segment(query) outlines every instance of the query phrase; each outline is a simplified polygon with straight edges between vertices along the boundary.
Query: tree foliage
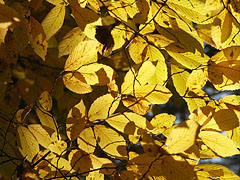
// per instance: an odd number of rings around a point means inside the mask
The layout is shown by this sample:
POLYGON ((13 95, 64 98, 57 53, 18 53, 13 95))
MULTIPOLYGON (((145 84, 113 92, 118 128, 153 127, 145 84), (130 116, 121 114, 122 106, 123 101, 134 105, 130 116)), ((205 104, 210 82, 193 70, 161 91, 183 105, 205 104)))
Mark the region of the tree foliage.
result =
POLYGON ((214 164, 197 164, 200 160, 239 154, 240 142, 240 96, 232 94, 217 99, 205 90, 211 89, 218 93, 229 92, 240 89, 240 0, 125 0, 115 1, 93 0, 25 0, 16 1, 0 0, 0 140, 0 176, 5 179, 18 178, 25 180, 38 179, 80 179, 84 177, 88 180, 109 178, 122 180, 135 179, 177 180, 200 179, 239 179, 239 177, 222 165, 214 164), (176 117, 175 110, 157 112, 153 109, 156 104, 183 107, 185 103, 190 115, 181 123, 175 123, 176 117), (204 42, 219 51, 211 57, 204 53, 204 42), (150 112, 155 117, 149 118, 150 112))

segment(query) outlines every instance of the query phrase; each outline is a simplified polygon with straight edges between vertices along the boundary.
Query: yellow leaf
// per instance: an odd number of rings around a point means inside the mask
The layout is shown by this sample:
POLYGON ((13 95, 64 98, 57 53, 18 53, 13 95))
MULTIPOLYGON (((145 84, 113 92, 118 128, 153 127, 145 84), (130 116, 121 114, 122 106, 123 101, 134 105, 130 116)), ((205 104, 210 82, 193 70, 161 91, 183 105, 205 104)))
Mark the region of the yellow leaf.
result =
POLYGON ((128 49, 130 57, 131 57, 133 61, 137 64, 142 63, 144 60, 142 56, 143 51, 147 45, 147 43, 142 37, 138 36, 134 38, 130 44, 128 49))
POLYGON ((149 41, 150 42, 154 44, 155 45, 160 48, 164 48, 174 42, 175 41, 171 39, 167 39, 169 38, 164 36, 165 35, 157 34, 148 34, 147 37, 149 41))
POLYGON ((150 84, 157 84, 164 85, 168 78, 168 70, 167 66, 165 62, 165 59, 159 59, 157 63, 155 73, 152 78, 150 82, 150 84))
POLYGON ((31 162, 34 157, 39 151, 39 147, 38 143, 36 139, 33 135, 27 128, 23 126, 19 126, 17 129, 18 141, 19 145, 18 147, 22 155, 27 157, 27 160, 31 162))
POLYGON ((207 81, 207 77, 206 76, 202 70, 203 69, 196 69, 198 70, 193 70, 191 74, 189 76, 187 80, 186 85, 189 89, 201 89, 205 85, 207 81))
POLYGON ((118 25, 120 26, 115 26, 115 27, 111 32, 112 35, 114 40, 114 46, 112 50, 113 51, 118 49, 122 47, 125 43, 126 36, 125 27, 122 25, 118 25))
POLYGON ((171 65, 171 73, 173 81, 173 83, 176 89, 180 96, 186 95, 185 94, 187 90, 187 88, 186 83, 189 76, 189 73, 183 69, 178 68, 176 65, 171 65))
POLYGON ((78 146, 81 149, 90 154, 91 153, 93 153, 95 149, 96 145, 96 141, 94 136, 93 131, 91 127, 87 128, 85 128, 80 134, 77 140, 78 146))
POLYGON ((83 129, 85 128, 86 124, 86 109, 83 101, 81 99, 80 103, 79 103, 72 108, 71 109, 68 114, 66 121, 66 130, 68 138, 72 141, 77 138, 83 129))
POLYGON ((65 15, 65 4, 63 3, 57 5, 53 8, 51 10, 43 20, 42 23, 41 22, 43 28, 46 35, 46 39, 49 40, 52 36, 58 32, 58 31, 62 26, 64 21, 65 15))
POLYGON ((131 95, 129 96, 123 96, 121 100, 125 107, 126 107, 131 110, 140 115, 143 115, 147 113, 148 110, 149 112, 151 105, 151 103, 144 98, 138 97, 140 98, 132 97, 131 95))
MULTIPOLYGON (((209 11, 209 10, 213 11, 214 10, 218 10, 223 8, 223 1, 221 0, 206 0, 205 5, 205 10, 209 11)), ((224 4, 226 5, 227 0, 224 0, 224 4)))
POLYGON ((160 134, 164 132, 164 131, 172 126, 176 118, 174 115, 170 115, 166 113, 161 113, 163 114, 159 114, 153 117, 153 119, 149 122, 153 125, 154 129, 151 131, 156 134, 160 134))
POLYGON ((124 94, 132 94, 135 88, 139 87, 139 86, 147 84, 151 79, 155 72, 155 66, 151 63, 153 62, 145 61, 141 66, 138 72, 137 72, 133 69, 129 70, 126 74, 124 78, 124 81, 121 86, 121 93, 124 94), (149 73, 146 73, 147 72, 149 73))
POLYGON ((30 131, 35 137, 38 143, 42 146, 46 148, 50 145, 52 141, 51 140, 50 136, 46 130, 44 129, 42 125, 38 124, 32 124, 28 126, 28 128, 30 131))
MULTIPOLYGON (((180 180, 193 179, 197 179, 195 172, 193 171, 193 167, 183 158, 180 156, 175 155, 173 156, 164 156, 159 159, 162 163, 163 176, 167 179, 176 179, 180 180)), ((157 171, 159 166, 156 164, 155 168, 157 169, 154 171, 157 171)), ((152 170, 154 168, 153 166, 152 170)), ((157 161, 156 163, 158 163, 157 161)))
POLYGON ((197 109, 192 112, 191 113, 188 118, 189 119, 191 119, 197 121, 201 127, 208 123, 212 117, 213 113, 214 115, 215 109, 213 107, 209 106, 203 106, 205 107, 201 107, 197 109))
POLYGON ((104 167, 104 165, 109 164, 107 165, 112 165, 113 169, 115 166, 112 162, 112 161, 106 158, 100 158, 94 155, 95 154, 90 154, 90 158, 92 162, 92 169, 96 169, 104 167))
POLYGON ((144 49, 141 55, 143 56, 143 61, 150 60, 148 61, 153 61, 164 60, 164 56, 163 55, 159 50, 159 49, 151 45, 147 45, 144 49))
POLYGON ((193 89, 190 91, 188 91, 184 98, 184 99, 187 103, 189 111, 192 112, 196 109, 200 107, 202 107, 206 106, 206 104, 205 100, 209 100, 207 95, 203 90, 199 89, 193 89))
POLYGON ((129 112, 126 112, 126 113, 108 118, 107 120, 106 118, 106 122, 119 131, 130 135, 134 135, 136 131, 136 130, 140 128, 145 129, 149 128, 152 129, 152 127, 148 120, 147 119, 137 114, 129 112))
POLYGON ((81 66, 83 67, 79 68, 75 74, 76 78, 77 78, 83 82, 92 85, 106 85, 112 81, 115 77, 116 74, 115 73, 113 69, 109 66, 103 64, 95 63, 94 64, 90 64, 86 66, 81 66))
POLYGON ((127 22, 128 16, 127 18, 127 13, 122 3, 123 2, 117 1, 114 1, 110 2, 110 3, 108 7, 110 15, 117 18, 117 19, 121 19, 119 20, 123 21, 127 22))
POLYGON ((194 171, 196 172, 198 177, 204 177, 208 179, 211 178, 215 179, 228 180, 239 180, 239 176, 238 176, 233 172, 226 167, 222 165, 218 164, 200 164, 194 167, 194 171))
POLYGON ((113 98, 111 94, 106 94, 96 99, 92 104, 90 108, 88 113, 88 117, 89 121, 94 122, 94 121, 103 120, 110 116, 117 108, 119 103, 119 100, 117 100, 114 98, 113 98))
POLYGON ((40 96, 38 101, 39 101, 40 106, 45 110, 47 111, 51 111, 52 107, 52 98, 48 91, 43 91, 45 92, 42 92, 40 96))
POLYGON ((30 19, 30 33, 31 31, 30 37, 31 45, 33 48, 35 53, 39 56, 44 60, 47 53, 47 49, 48 45, 46 38, 46 35, 41 24, 35 19, 32 16, 30 19))
POLYGON ((224 60, 226 61, 219 62, 219 63, 211 61, 209 61, 209 63, 207 71, 208 75, 208 79, 214 84, 215 88, 219 90, 223 89, 228 90, 232 90, 239 89, 240 85, 239 86, 240 80, 239 81, 240 73, 240 61, 236 60, 224 60))
POLYGON ((213 151, 222 157, 231 156, 237 154, 239 154, 239 152, 236 146, 233 142, 232 140, 231 140, 226 136, 217 132, 211 131, 201 131, 199 134, 199 136, 202 140, 204 144, 205 144, 213 151))
POLYGON ((169 55, 171 56, 177 61, 183 65, 190 69, 193 69, 198 67, 203 64, 206 65, 209 60, 209 58, 207 56, 200 53, 196 50, 195 52, 188 52, 180 53, 176 52, 168 51, 169 55))
MULTIPOLYGON (((74 170, 78 173, 81 173, 89 171, 92 167, 92 164, 89 154, 88 154, 85 152, 81 150, 73 150, 69 153, 68 158, 69 159, 72 169, 74 170)), ((87 173, 82 174, 85 176, 89 174, 87 173)))
POLYGON ((48 128, 49 129, 46 129, 50 135, 54 132, 57 132, 57 123, 55 119, 52 114, 45 110, 39 107, 36 107, 36 112, 39 119, 42 125, 48 128))
POLYGON ((82 8, 79 3, 78 0, 68 0, 69 3, 71 7, 72 13, 74 17, 76 22, 81 30, 84 30, 85 26, 90 23, 97 21, 98 17, 98 15, 94 12, 86 8, 82 8))
POLYGON ((69 162, 69 161, 61 157, 54 157, 51 161, 51 165, 48 165, 51 167, 51 171, 53 172, 55 171, 59 171, 56 169, 61 169, 61 175, 64 174, 70 173, 68 172, 72 170, 72 168, 69 162))
POLYGON ((63 0, 47 0, 48 2, 54 5, 58 5, 64 2, 63 0))
POLYGON ((83 41, 79 43, 78 44, 73 50, 69 56, 65 63, 64 70, 67 71, 77 70, 82 66, 88 63, 95 62, 97 61, 97 55, 99 43, 95 40, 86 40, 88 41, 83 41))
POLYGON ((235 112, 231 109, 220 109, 220 110, 213 114, 213 118, 204 126, 203 125, 202 129, 209 129, 219 131, 224 131, 231 130, 239 126, 239 120, 235 112))
POLYGON ((75 28, 71 29, 63 38, 60 42, 58 46, 58 50, 59 52, 58 56, 59 58, 63 56, 63 55, 67 55, 71 53, 76 46, 81 42, 86 40, 87 39, 85 35, 78 26, 75 28))
POLYGON ((148 84, 146 85, 140 86, 135 89, 134 93, 131 94, 135 96, 135 97, 144 98, 150 102, 150 103, 155 104, 163 104, 167 102, 172 95, 172 94, 166 87, 159 85, 152 85, 148 84))
POLYGON ((19 14, 13 9, 7 6, 8 5, 0 4, 0 28, 7 28, 13 24, 19 22, 20 22, 19 14))
POLYGON ((59 155, 62 155, 67 149, 67 143, 64 141, 59 140, 57 141, 56 141, 52 143, 48 146, 48 149, 55 153, 59 155))
POLYGON ((97 141, 100 147, 108 154, 112 156, 114 156, 122 158, 126 156, 127 154, 126 147, 126 143, 123 137, 121 136, 115 131, 112 129, 104 127, 106 126, 101 125, 97 125, 95 126, 94 127, 94 131, 96 138, 97 141))
POLYGON ((226 133, 231 140, 235 143, 238 148, 240 148, 240 125, 239 127, 232 129, 234 130, 226 131, 226 133))
POLYGON ((87 93, 92 92, 92 90, 91 85, 87 84, 88 83, 83 82, 79 79, 74 76, 75 72, 70 72, 72 73, 68 73, 63 76, 63 80, 64 84, 66 87, 67 88, 73 92, 80 94, 84 94, 87 93))
POLYGON ((238 95, 229 95, 227 96, 226 96, 219 100, 220 103, 224 103, 229 104, 236 106, 239 106, 240 104, 240 96, 238 95))
POLYGON ((199 131, 200 126, 199 125, 195 120, 186 120, 173 128, 170 132, 170 133, 166 141, 166 148, 169 153, 173 154, 177 153, 182 152, 188 149, 194 144, 199 131))
POLYGON ((221 42, 225 42, 229 37, 231 35, 232 29, 232 21, 233 23, 232 15, 227 11, 226 10, 226 14, 224 19, 223 22, 221 29, 221 42))
MULTIPOLYGON (((194 22, 198 24, 205 23, 209 23, 212 21, 205 21, 209 18, 210 14, 209 13, 211 12, 206 11, 205 6, 205 1, 198 1, 200 0, 195 1, 181 0, 177 1, 171 0, 167 3, 170 8, 176 11, 176 13, 177 13, 194 22)), ((211 18, 210 20, 212 20, 211 18)))

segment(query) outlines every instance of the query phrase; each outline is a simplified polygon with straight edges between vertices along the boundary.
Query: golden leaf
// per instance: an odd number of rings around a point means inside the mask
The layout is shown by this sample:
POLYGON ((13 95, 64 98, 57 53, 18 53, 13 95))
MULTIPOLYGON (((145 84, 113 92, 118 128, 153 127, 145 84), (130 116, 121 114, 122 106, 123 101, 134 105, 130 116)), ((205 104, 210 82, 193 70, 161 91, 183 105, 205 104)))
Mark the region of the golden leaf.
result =
POLYGON ((153 119, 149 122, 153 125, 154 129, 151 131, 156 134, 160 134, 164 132, 166 130, 172 126, 176 118, 174 115, 170 115, 166 113, 163 113, 159 114, 153 117, 153 119))
POLYGON ((96 145, 96 140, 94 136, 93 131, 91 127, 87 128, 84 128, 86 129, 82 130, 77 140, 78 146, 80 149, 90 154, 94 152, 96 145))
POLYGON ((58 32, 58 31, 62 26, 64 21, 65 15, 65 6, 64 2, 62 3, 57 5, 53 8, 51 10, 43 20, 42 23, 41 22, 43 28, 46 35, 46 40, 49 40, 52 36, 58 32))
POLYGON ((124 81, 121 86, 121 93, 124 94, 132 94, 135 88, 139 87, 139 86, 147 84, 150 80, 154 74, 155 70, 155 66, 151 63, 153 62, 145 61, 141 66, 138 72, 137 72, 133 69, 129 70, 126 74, 124 78, 124 81))
POLYGON ((114 116, 106 119, 106 122, 119 131, 130 135, 134 135, 137 129, 141 128, 144 129, 152 129, 152 127, 148 120, 145 118, 137 114, 129 112, 127 112, 120 115, 114 116))
POLYGON ((219 100, 220 103, 224 103, 229 104, 236 106, 239 106, 240 104, 240 96, 238 95, 229 95, 227 96, 226 96, 219 100))
POLYGON ((62 155, 67 149, 67 143, 64 141, 59 140, 57 141, 56 141, 52 143, 48 146, 48 149, 55 153, 59 155, 62 155))
POLYGON ((137 64, 142 63, 144 60, 142 56, 142 54, 144 49, 147 45, 147 43, 142 37, 138 36, 134 38, 130 44, 128 49, 130 57, 131 57, 133 61, 137 64))
POLYGON ((68 73, 63 76, 63 80, 64 84, 66 87, 67 88, 72 91, 79 94, 85 94, 91 92, 92 92, 92 90, 91 85, 87 84, 88 83, 83 82, 79 79, 74 76, 75 72, 70 72, 72 73, 68 73))
POLYGON ((31 45, 33 48, 35 53, 39 56, 44 60, 47 53, 47 49, 48 45, 46 38, 46 35, 42 26, 35 18, 31 17, 30 20, 30 39, 31 45))
POLYGON ((209 129, 219 131, 224 131, 231 130, 239 126, 239 120, 235 112, 231 109, 220 109, 220 110, 215 113, 214 113, 212 118, 206 125, 201 128, 204 129, 209 129))
POLYGON ((57 132, 57 126, 58 126, 56 121, 52 114, 45 110, 39 107, 36 107, 36 113, 42 125, 48 128, 49 129, 46 129, 51 136, 53 134, 51 133, 57 132))
POLYGON ((97 141, 100 147, 109 155, 118 157, 123 158, 127 155, 126 147, 126 143, 123 137, 121 136, 115 131, 112 129, 104 127, 106 126, 101 125, 97 125, 95 126, 94 127, 94 131, 96 138, 97 141))
POLYGON ((50 145, 52 141, 51 140, 50 136, 47 131, 46 131, 42 125, 38 124, 32 124, 28 126, 28 128, 30 131, 35 137, 38 143, 42 146, 46 148, 50 145))
POLYGON ((216 179, 224 179, 222 180, 228 179, 235 180, 239 180, 239 176, 238 176, 226 167, 222 165, 218 164, 200 164, 194 167, 194 171, 196 172, 198 177, 202 179, 204 178, 207 179, 211 178, 216 179))
POLYGON ((233 142, 232 140, 231 140, 226 136, 217 132, 211 131, 201 131, 199 134, 199 136, 202 140, 204 144, 205 144, 213 151, 222 157, 231 156, 237 154, 239 154, 239 152, 236 146, 233 142))
POLYGON ((84 33, 83 33, 79 27, 75 27, 77 28, 74 28, 67 33, 60 42, 58 46, 59 53, 58 56, 59 58, 63 56, 63 55, 67 55, 71 53, 78 44, 86 39, 87 39, 84 33))
POLYGON ((92 104, 90 108, 88 113, 88 117, 89 121, 94 122, 94 121, 103 120, 107 118, 109 116, 117 109, 119 102, 119 100, 117 100, 110 95, 112 94, 106 94, 96 99, 92 104))
POLYGON ((95 62, 97 61, 97 57, 98 47, 99 46, 97 41, 95 40, 87 40, 79 43, 78 43, 69 56, 65 63, 64 70, 66 71, 70 71, 77 70, 82 66, 88 63, 95 62))
POLYGON ((169 136, 167 137, 166 144, 166 149, 169 153, 173 154, 177 153, 182 152, 188 149, 194 144, 196 139, 199 132, 200 127, 198 123, 194 120, 186 120, 173 128, 170 132, 169 136))
POLYGON ((34 157, 39 151, 39 146, 37 141, 33 134, 29 131, 29 129, 23 126, 19 126, 17 129, 18 141, 19 149, 21 153, 25 158, 26 155, 27 160, 31 162, 34 157))

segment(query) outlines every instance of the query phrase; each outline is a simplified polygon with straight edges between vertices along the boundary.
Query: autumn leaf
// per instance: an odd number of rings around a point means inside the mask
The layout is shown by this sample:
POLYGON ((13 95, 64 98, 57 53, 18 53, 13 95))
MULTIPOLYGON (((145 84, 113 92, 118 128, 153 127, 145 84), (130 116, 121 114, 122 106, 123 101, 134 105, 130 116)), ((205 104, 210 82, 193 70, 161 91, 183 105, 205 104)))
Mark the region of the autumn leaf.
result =
POLYGON ((64 21, 65 13, 65 4, 63 3, 57 5, 53 8, 51 10, 48 14, 43 20, 41 24, 43 28, 46 35, 46 39, 49 40, 62 26, 64 21))
POLYGON ((197 136, 198 135, 200 126, 199 125, 195 120, 187 120, 174 127, 170 132, 170 133, 167 138, 166 143, 166 149, 169 153, 173 154, 185 151, 186 150, 192 146, 195 143, 197 136))
POLYGON ((94 131, 96 138, 97 142, 102 149, 108 154, 112 156, 121 157, 123 157, 123 159, 126 155, 126 146, 124 138, 115 131, 112 129, 104 127, 106 126, 100 125, 98 125, 94 127, 94 131))
POLYGON ((217 132, 211 131, 201 131, 199 135, 199 136, 206 145, 212 150, 219 155, 223 157, 227 156, 231 156, 237 154, 239 154, 239 152, 235 144, 226 136, 217 132))
POLYGON ((21 153, 25 158, 26 155, 26 158, 31 162, 34 157, 39 151, 39 146, 37 141, 33 134, 29 131, 29 129, 23 126, 19 126, 17 129, 18 140, 19 149, 21 153))

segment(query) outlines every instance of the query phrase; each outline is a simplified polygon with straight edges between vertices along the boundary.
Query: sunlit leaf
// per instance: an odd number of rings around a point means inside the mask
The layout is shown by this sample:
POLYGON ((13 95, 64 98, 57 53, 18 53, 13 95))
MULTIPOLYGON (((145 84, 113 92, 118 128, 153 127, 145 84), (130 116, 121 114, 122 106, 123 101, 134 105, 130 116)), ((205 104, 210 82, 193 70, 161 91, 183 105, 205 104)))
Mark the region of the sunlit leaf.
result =
POLYGON ((88 63, 97 61, 98 43, 94 40, 88 40, 90 41, 85 41, 78 43, 78 44, 73 50, 68 58, 65 63, 65 68, 64 66, 65 71, 77 70, 82 66, 88 63))
POLYGON ((17 132, 19 143, 18 141, 19 149, 22 155, 25 157, 31 162, 34 157, 39 151, 39 146, 37 141, 33 134, 25 127, 24 126, 20 126, 17 128, 17 132))
POLYGON ((63 151, 66 151, 67 147, 67 143, 63 141, 59 141, 61 140, 57 141, 56 141, 52 143, 48 146, 48 149, 55 153, 59 155, 61 155, 65 152, 63 151))
POLYGON ((63 37, 62 41, 60 41, 58 48, 59 52, 58 57, 60 57, 64 55, 70 54, 77 45, 82 41, 86 39, 85 35, 84 34, 80 29, 81 28, 77 27, 71 30, 63 37))
POLYGON ((173 124, 176 118, 174 115, 170 115, 166 113, 162 113, 160 114, 159 114, 153 117, 154 118, 150 121, 154 128, 153 131, 153 133, 159 134, 163 132, 165 130, 171 127, 173 124))
POLYGON ((239 154, 239 152, 236 146, 233 142, 232 140, 231 140, 226 136, 217 132, 211 131, 201 131, 199 134, 199 136, 206 145, 212 150, 219 155, 223 157, 227 156, 231 156, 237 154, 239 154))
POLYGON ((116 129, 124 133, 134 135, 135 131, 140 128, 145 129, 149 128, 151 129, 152 127, 150 123, 143 117, 139 115, 134 113, 127 112, 121 115, 118 115, 111 117, 107 119, 106 118, 106 122, 116 129))
POLYGON ((111 94, 107 94, 100 97, 93 102, 89 110, 88 115, 88 119, 93 122, 93 121, 102 120, 106 118, 114 112, 118 106, 119 102, 119 101, 112 97, 111 94))
POLYGON ((199 131, 200 126, 199 125, 195 120, 187 120, 174 127, 170 132, 170 133, 166 141, 166 149, 168 152, 173 154, 176 153, 182 152, 186 150, 192 146, 194 144, 199 131))
POLYGON ((42 146, 46 148, 50 145, 52 141, 51 140, 50 136, 46 130, 45 131, 44 127, 39 124, 32 124, 28 126, 28 128, 30 131, 35 137, 38 143, 42 146))
POLYGON ((64 21, 65 13, 65 4, 63 3, 56 5, 47 15, 43 20, 42 23, 41 22, 43 28, 46 35, 46 39, 49 40, 62 26, 64 21))
POLYGON ((81 132, 77 140, 78 146, 81 150, 83 150, 88 153, 89 153, 89 154, 94 152, 96 145, 96 140, 91 127, 87 128, 86 128, 82 131, 81 132))
POLYGON ((215 113, 214 112, 213 118, 202 128, 205 129, 210 129, 220 131, 224 131, 231 130, 239 126, 239 120, 236 114, 233 110, 229 109, 220 109, 220 110, 215 113))
POLYGON ((218 164, 200 164, 194 167, 194 171, 195 171, 198 177, 202 179, 203 177, 209 179, 209 178, 220 179, 227 180, 229 179, 234 180, 238 180, 239 178, 239 177, 226 167, 222 165, 218 164))
POLYGON ((101 125, 97 125, 95 126, 94 127, 94 131, 96 138, 97 141, 100 147, 108 154, 112 156, 123 157, 127 156, 126 155, 126 143, 123 137, 117 133, 117 132, 110 128, 106 128, 105 126, 101 125))

